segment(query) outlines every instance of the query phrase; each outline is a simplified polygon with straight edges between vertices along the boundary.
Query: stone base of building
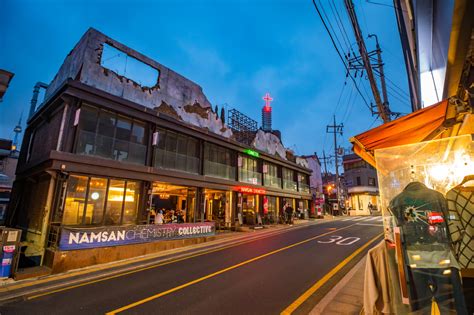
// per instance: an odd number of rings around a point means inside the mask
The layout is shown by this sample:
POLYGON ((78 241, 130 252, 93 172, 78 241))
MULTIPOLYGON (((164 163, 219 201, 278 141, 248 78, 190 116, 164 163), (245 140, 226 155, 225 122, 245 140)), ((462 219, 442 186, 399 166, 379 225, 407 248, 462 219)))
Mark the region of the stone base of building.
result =
POLYGON ((191 245, 194 245, 215 240, 218 236, 210 236, 206 237, 202 237, 178 240, 160 241, 150 243, 127 245, 67 251, 53 250, 46 250, 44 258, 44 265, 51 269, 51 274, 55 274, 65 272, 70 270, 82 268, 100 264, 108 263, 137 257, 191 245))

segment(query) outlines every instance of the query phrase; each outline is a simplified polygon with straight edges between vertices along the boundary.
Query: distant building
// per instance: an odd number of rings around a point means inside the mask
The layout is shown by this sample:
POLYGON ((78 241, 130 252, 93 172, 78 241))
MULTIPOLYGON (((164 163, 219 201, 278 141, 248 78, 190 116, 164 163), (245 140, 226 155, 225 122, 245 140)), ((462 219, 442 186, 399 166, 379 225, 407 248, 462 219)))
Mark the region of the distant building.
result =
POLYGON ((321 169, 321 163, 317 155, 316 154, 303 156, 297 158, 297 164, 300 158, 306 160, 307 165, 304 166, 312 170, 310 178, 310 190, 312 197, 314 207, 312 207, 311 211, 310 216, 314 216, 317 215, 318 209, 322 207, 324 203, 323 183, 321 169))
POLYGON ((379 204, 378 200, 379 194, 377 175, 375 168, 366 162, 361 158, 355 154, 343 155, 343 161, 345 184, 347 187, 347 193, 348 197, 347 204, 354 212, 353 215, 370 215, 369 205, 373 206, 373 210, 379 204))
POLYGON ((9 202, 14 179, 15 179, 15 172, 17 165, 19 152, 14 149, 12 140, 0 139, 0 225, 3 225, 5 218, 6 209, 9 202))

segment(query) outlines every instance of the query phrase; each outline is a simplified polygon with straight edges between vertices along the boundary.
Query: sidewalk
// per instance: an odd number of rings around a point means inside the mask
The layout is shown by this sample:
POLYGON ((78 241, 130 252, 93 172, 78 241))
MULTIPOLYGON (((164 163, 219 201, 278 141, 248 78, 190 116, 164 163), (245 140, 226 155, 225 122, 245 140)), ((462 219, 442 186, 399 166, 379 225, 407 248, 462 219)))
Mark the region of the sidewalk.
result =
POLYGON ((221 249, 229 246, 233 246, 273 235, 283 233, 291 229, 297 229, 312 224, 319 224, 325 222, 332 221, 332 219, 319 219, 315 220, 296 220, 293 226, 283 225, 273 225, 258 229, 246 228, 241 230, 241 232, 231 232, 217 233, 213 240, 193 245, 171 249, 152 254, 122 260, 104 264, 91 266, 62 273, 26 279, 16 281, 12 279, 0 280, 0 302, 18 299, 28 295, 38 294, 68 286, 75 285, 99 279, 117 276, 125 272, 133 272, 134 270, 151 268, 159 264, 165 264, 188 257, 191 255, 201 255, 209 251, 221 249))
POLYGON ((362 314, 363 302, 364 280, 364 274, 366 259, 365 255, 338 283, 337 285, 333 287, 317 305, 313 309, 310 313, 310 315, 317 315, 321 314, 328 315, 343 314, 347 315, 352 314, 357 315, 362 314))

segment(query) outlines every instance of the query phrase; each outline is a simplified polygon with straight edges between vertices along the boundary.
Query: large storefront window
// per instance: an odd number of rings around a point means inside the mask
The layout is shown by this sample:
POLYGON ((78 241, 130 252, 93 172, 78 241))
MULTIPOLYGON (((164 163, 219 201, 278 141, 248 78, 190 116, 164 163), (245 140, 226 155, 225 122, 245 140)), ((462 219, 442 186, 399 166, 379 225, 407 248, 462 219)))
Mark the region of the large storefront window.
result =
POLYGON ((105 222, 106 225, 111 225, 120 224, 120 220, 122 211, 123 201, 123 193, 125 189, 125 181, 119 180, 115 180, 111 179, 110 182, 108 192, 108 200, 106 209, 105 222))
POLYGON ((231 150, 208 143, 205 143, 204 154, 204 175, 214 177, 222 178, 226 179, 235 180, 235 153, 231 150))
POLYGON ((63 225, 107 225, 130 224, 136 223, 140 190, 140 182, 71 175, 67 182, 67 189, 62 222, 63 225))
POLYGON ((152 207, 150 214, 150 221, 156 224, 177 223, 192 223, 200 219, 195 217, 196 189, 182 186, 178 186, 159 182, 154 182, 151 199, 152 207))
POLYGON ((86 209, 85 216, 85 224, 99 224, 102 222, 104 210, 104 206, 106 198, 107 184, 107 179, 101 178, 90 178, 89 183, 89 189, 86 209))
POLYGON ((65 203, 64 209, 63 219, 62 221, 64 225, 75 225, 82 224, 82 221, 86 196, 86 192, 89 178, 82 176, 70 176, 68 182, 68 186, 65 203))
POLYGON ((264 185, 270 187, 282 188, 281 187, 281 179, 279 175, 278 168, 276 165, 266 162, 265 161, 263 166, 264 180, 264 185))
POLYGON ((262 174, 258 170, 258 160, 250 157, 239 155, 239 181, 241 182, 250 183, 256 185, 262 185, 262 174))
POLYGON ((272 224, 278 222, 278 213, 277 197, 273 196, 264 196, 263 199, 263 211, 264 217, 263 219, 265 224, 272 224))
POLYGON ((158 129, 158 140, 154 152, 154 166, 160 168, 178 170, 195 174, 199 173, 199 145, 197 139, 176 133, 168 130, 158 129))
MULTIPOLYGON (((210 221, 219 221, 219 223, 225 223, 226 219, 230 217, 230 196, 231 192, 209 189, 205 189, 204 193, 205 199, 205 220, 210 221)), ((229 219, 226 221, 231 221, 229 219)))
POLYGON ((291 190, 296 191, 297 189, 297 184, 295 180, 294 179, 294 171, 289 169, 284 168, 282 169, 283 181, 283 188, 287 190, 291 190))
POLYGON ((138 164, 145 164, 146 150, 146 141, 145 124, 141 122, 117 115, 116 113, 98 109, 93 107, 83 105, 80 110, 80 116, 77 140, 75 151, 78 154, 99 156, 105 158, 128 162, 138 164))
POLYGON ((250 225, 254 225, 257 223, 258 205, 258 195, 246 194, 242 194, 242 208, 243 224, 250 225))

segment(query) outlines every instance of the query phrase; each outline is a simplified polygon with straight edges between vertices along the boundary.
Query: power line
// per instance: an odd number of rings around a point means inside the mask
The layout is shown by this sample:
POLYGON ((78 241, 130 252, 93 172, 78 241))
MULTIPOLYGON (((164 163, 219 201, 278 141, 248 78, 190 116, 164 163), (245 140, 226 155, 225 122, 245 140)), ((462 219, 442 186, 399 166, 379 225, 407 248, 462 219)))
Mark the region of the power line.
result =
POLYGON ((341 90, 341 92, 339 96, 338 101, 333 114, 335 114, 336 113, 338 108, 341 103, 340 101, 342 96, 345 89, 345 87, 347 84, 347 79, 346 79, 343 84, 343 86, 341 90))
POLYGON ((328 28, 315 1, 316 0, 312 0, 314 6, 326 30, 336 51, 346 70, 347 76, 349 76, 353 82, 356 87, 358 92, 361 96, 367 108, 372 112, 372 110, 370 106, 360 90, 358 88, 355 80, 350 73, 348 67, 345 62, 345 61, 340 52, 329 29, 328 28))
POLYGON ((342 37, 349 51, 350 47, 351 47, 349 38, 343 24, 337 11, 337 9, 332 9, 335 8, 335 5, 333 1, 331 1, 329 2, 330 8, 336 20, 336 23, 342 35, 342 37))
POLYGON ((321 3, 321 0, 319 0, 321 7, 321 9, 323 13, 326 18, 331 29, 334 34, 334 36, 339 44, 340 48, 343 49, 343 46, 340 41, 331 23, 329 18, 326 13, 324 9, 324 7, 321 3))

